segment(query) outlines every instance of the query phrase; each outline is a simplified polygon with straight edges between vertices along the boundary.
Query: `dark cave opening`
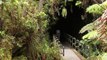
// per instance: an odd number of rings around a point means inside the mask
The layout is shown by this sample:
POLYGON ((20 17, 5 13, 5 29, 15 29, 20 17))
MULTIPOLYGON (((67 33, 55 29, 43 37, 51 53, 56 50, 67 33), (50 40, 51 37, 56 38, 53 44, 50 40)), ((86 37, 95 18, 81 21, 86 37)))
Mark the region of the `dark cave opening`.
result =
MULTIPOLYGON (((81 39, 82 35, 83 34, 79 34, 79 31, 85 24, 84 20, 82 20, 81 15, 85 14, 84 13, 84 9, 80 7, 76 6, 75 5, 76 1, 72 2, 67 2, 67 4, 65 8, 67 9, 67 14, 66 18, 62 17, 63 16, 58 16, 58 21, 56 21, 56 24, 52 26, 51 25, 50 34, 52 38, 53 34, 55 34, 57 30, 60 30, 60 40, 61 42, 65 42, 66 41, 65 37, 64 33, 65 35, 65 33, 75 37, 78 39, 81 39), (71 5, 72 3, 72 7, 71 5)), ((60 12, 61 12, 61 11, 60 10, 60 12)))

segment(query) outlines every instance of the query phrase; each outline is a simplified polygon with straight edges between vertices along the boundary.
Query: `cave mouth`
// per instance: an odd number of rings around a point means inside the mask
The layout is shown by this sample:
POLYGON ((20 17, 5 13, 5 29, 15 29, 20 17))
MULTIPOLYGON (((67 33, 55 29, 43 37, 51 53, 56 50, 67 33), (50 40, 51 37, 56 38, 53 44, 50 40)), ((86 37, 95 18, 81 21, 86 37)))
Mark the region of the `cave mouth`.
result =
MULTIPOLYGON (((84 9, 80 8, 82 7, 75 6, 75 3, 77 2, 67 2, 67 4, 65 8, 67 9, 67 14, 66 18, 62 17, 63 16, 58 16, 58 21, 56 21, 56 24, 52 26, 51 25, 50 33, 51 35, 56 34, 56 31, 60 31, 60 40, 61 42, 65 42, 66 41, 65 38, 65 34, 68 34, 78 39, 81 39, 82 35, 78 33, 80 32, 79 31, 85 24, 84 20, 82 20, 81 15, 85 14, 84 13, 84 9), (71 6, 72 3, 72 8, 71 6)), ((60 10, 60 12, 61 12, 61 11, 60 10)))

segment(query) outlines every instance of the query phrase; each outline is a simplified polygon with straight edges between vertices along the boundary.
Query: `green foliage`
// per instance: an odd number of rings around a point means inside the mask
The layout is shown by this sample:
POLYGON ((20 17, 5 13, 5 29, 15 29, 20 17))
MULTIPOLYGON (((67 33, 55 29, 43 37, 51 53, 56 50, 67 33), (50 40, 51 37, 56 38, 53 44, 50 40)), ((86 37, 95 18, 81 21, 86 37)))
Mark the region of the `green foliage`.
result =
POLYGON ((75 5, 77 6, 81 6, 82 4, 82 2, 81 1, 77 1, 75 5))
POLYGON ((4 56, 4 48, 0 48, 0 58, 4 56))
POLYGON ((107 60, 107 53, 103 53, 103 54, 96 56, 92 56, 86 60, 107 60))
POLYGON ((101 57, 102 59, 103 60, 107 60, 107 53, 103 53, 101 57))
POLYGON ((95 14, 102 14, 104 10, 102 6, 98 4, 94 4, 94 5, 88 7, 86 11, 87 12, 95 14))
MULTIPOLYGON (((106 30, 107 26, 106 23, 107 23, 106 19, 107 21, 106 17, 107 19, 106 15, 107 17, 107 10, 105 10, 105 11, 102 15, 101 17, 100 17, 96 20, 89 24, 88 24, 81 29, 80 32, 81 33, 85 33, 83 32, 88 31, 88 33, 84 35, 82 39, 83 39, 82 42, 83 44, 87 45, 90 49, 89 48, 91 56, 87 56, 90 58, 87 60, 99 60, 97 59, 101 60, 105 60, 102 58, 102 55, 101 58, 98 57, 101 55, 103 54, 101 53, 106 53, 107 51, 107 47, 106 49, 107 45, 107 41, 105 40, 107 40, 106 36, 107 38, 106 32, 107 34, 107 28, 106 30), (94 46, 98 46, 95 48, 93 48, 94 46), (93 52, 93 49, 97 49, 95 50, 93 52), (96 53, 96 52, 98 52, 97 56, 96 53), (98 47, 99 47, 101 48, 96 48, 98 47)), ((101 7, 101 6, 97 5, 97 7, 94 9, 97 9, 98 6, 101 7)), ((91 9, 93 9, 94 4, 93 6, 89 6, 93 8, 91 9)), ((103 5, 106 1, 103 3, 102 3, 103 5)), ((93 11, 97 11, 95 10, 93 10, 93 11)), ((90 12, 93 13, 95 12, 90 12)))
POLYGON ((94 14, 100 14, 101 15, 107 7, 107 1, 106 1, 101 4, 94 4, 90 6, 86 9, 86 13, 87 12, 94 14))
POLYGON ((79 33, 83 33, 87 31, 92 31, 95 27, 94 28, 94 23, 90 23, 86 25, 85 25, 80 31, 79 33))
POLYGON ((107 7, 107 0, 101 4, 102 7, 106 9, 107 7))
POLYGON ((41 57, 45 56, 45 59, 48 60, 52 60, 56 59, 57 60, 61 60, 61 58, 60 53, 59 48, 60 50, 58 42, 56 41, 51 42, 53 43, 49 42, 50 41, 45 39, 41 41, 35 40, 35 47, 34 45, 35 51, 38 53, 36 53, 38 58, 36 59, 41 59, 41 57))
POLYGON ((67 0, 71 2, 72 1, 74 0, 67 0))
MULTIPOLYGON (((56 18, 55 13, 58 13, 60 16, 59 10, 62 8, 62 16, 65 17, 67 16, 67 9, 61 7, 65 7, 67 2, 67 0, 61 1, 63 0, 48 0, 44 1, 36 0, 6 0, 2 2, 1 0, 0 1, 0 23, 3 22, 1 25, 3 26, 0 28, 0 51, 1 55, 0 56, 0 60, 26 60, 28 58, 32 60, 39 60, 45 55, 46 60, 61 60, 59 49, 59 45, 57 41, 51 42, 49 42, 49 40, 47 36, 48 35, 46 31, 47 31, 49 23, 47 23, 51 21, 52 18, 55 22, 56 18), (24 52, 27 51, 27 53, 24 52), (61 5, 60 7, 58 6, 61 5), (13 54, 13 58, 12 56, 13 54), (19 51, 20 50, 22 51, 19 51)), ((76 5, 80 5, 82 3, 78 1, 76 5)), ((75 0, 69 0, 69 2, 73 2, 75 0)))
POLYGON ((46 12, 41 12, 37 14, 37 17, 43 19, 47 17, 48 16, 44 13, 46 12))
POLYGON ((87 34, 85 36, 84 35, 82 39, 94 39, 98 36, 98 32, 95 30, 96 31, 91 31, 87 34))
POLYGON ((0 31, 0 36, 2 39, 5 35, 5 32, 4 31, 0 31))
POLYGON ((2 0, 0 0, 0 5, 3 3, 2 0))
POLYGON ((63 8, 62 11, 62 16, 65 17, 67 16, 67 12, 66 8, 63 8))
POLYGON ((14 59, 12 60, 27 60, 27 57, 23 55, 20 56, 12 58, 14 59))
POLYGON ((48 60, 54 60, 56 58, 58 60, 60 60, 59 49, 56 43, 54 46, 53 42, 51 45, 51 42, 47 42, 50 40, 46 39, 45 39, 47 35, 46 30, 48 29, 49 15, 45 13, 49 13, 50 12, 45 9, 50 7, 47 6, 48 2, 46 1, 45 1, 41 10, 41 12, 38 8, 39 4, 37 3, 40 1, 36 1, 32 0, 31 1, 25 0, 6 0, 5 2, 1 3, 0 8, 1 8, 0 11, 1 15, 0 13, 0 23, 1 21, 3 22, 2 27, 0 31, 0 40, 1 38, 0 45, 0 60, 27 60, 27 58, 31 58, 29 59, 34 60, 42 57, 40 56, 45 54, 48 60), (24 53, 27 49, 28 50, 27 52, 29 53, 24 53), (17 52, 17 50, 21 50, 21 52, 17 52), (37 57, 36 58, 33 56, 37 55, 37 57), (20 56, 17 56, 17 54, 20 54, 20 56), (29 57, 27 56, 28 54, 29 56, 29 57), (36 42, 38 41, 39 43, 36 42), (11 56, 13 55, 14 57, 11 56), (3 48, 5 49, 2 49, 3 48), (51 58, 48 58, 49 57, 51 58))

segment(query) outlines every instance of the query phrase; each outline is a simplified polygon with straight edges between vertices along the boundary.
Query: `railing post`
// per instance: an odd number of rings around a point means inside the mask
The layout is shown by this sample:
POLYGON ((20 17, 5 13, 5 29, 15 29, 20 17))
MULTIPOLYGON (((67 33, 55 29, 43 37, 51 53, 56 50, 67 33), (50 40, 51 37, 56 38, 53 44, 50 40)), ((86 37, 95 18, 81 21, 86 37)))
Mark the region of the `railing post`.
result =
POLYGON ((65 55, 64 46, 63 47, 63 57, 65 55))

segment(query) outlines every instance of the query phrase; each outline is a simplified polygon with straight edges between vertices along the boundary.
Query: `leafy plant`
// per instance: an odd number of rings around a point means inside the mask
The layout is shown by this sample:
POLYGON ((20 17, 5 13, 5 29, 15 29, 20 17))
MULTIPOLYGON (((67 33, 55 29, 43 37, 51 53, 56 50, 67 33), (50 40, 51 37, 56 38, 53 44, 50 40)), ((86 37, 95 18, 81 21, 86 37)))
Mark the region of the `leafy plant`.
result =
POLYGON ((104 54, 99 55, 95 57, 96 56, 92 56, 86 60, 107 60, 107 56, 106 58, 107 54, 107 53, 102 53, 104 54))
POLYGON ((106 1, 101 4, 94 4, 90 6, 86 9, 86 13, 87 12, 94 14, 102 14, 107 7, 107 1, 106 1))
POLYGON ((77 1, 75 5, 77 6, 81 6, 82 4, 82 2, 81 1, 77 1))
POLYGON ((66 8, 63 8, 62 11, 62 16, 65 17, 67 16, 67 12, 66 8))
POLYGON ((12 60, 27 60, 27 57, 23 55, 20 56, 12 58, 14 59, 12 60))
POLYGON ((59 48, 60 50, 59 45, 57 41, 49 42, 49 41, 45 39, 41 41, 34 40, 37 41, 35 43, 35 47, 34 45, 35 51, 36 51, 38 55, 37 54, 38 59, 43 59, 40 57, 44 57, 45 59, 46 60, 61 60, 60 52, 59 48))
POLYGON ((92 13, 95 14, 102 14, 104 10, 102 6, 98 4, 95 4, 87 8, 86 12, 92 13))
MULTIPOLYGON (((99 51, 98 55, 99 53, 99 55, 102 54, 103 51, 105 53, 107 51, 105 47, 107 47, 106 43, 107 45, 106 41, 107 43, 106 38, 107 40, 106 36, 107 36, 106 34, 107 30, 106 31, 107 24, 106 26, 107 20, 106 18, 107 14, 107 10, 105 10, 105 11, 102 15, 102 16, 98 18, 98 19, 93 22, 89 24, 88 24, 81 29, 80 32, 81 33, 83 33, 87 31, 88 33, 83 36, 83 42, 91 48, 90 50, 96 49, 92 47, 96 46, 98 46, 96 48, 98 49, 94 51, 89 52, 92 53, 92 55, 88 57, 93 57, 91 58, 94 59, 96 58, 92 58, 95 57, 96 57, 98 56, 93 54, 94 53, 97 51, 99 51), (93 46, 93 45, 94 45, 95 46, 93 46), (98 48, 99 47, 101 48, 98 48), (93 55, 94 55, 95 56, 93 56, 93 55)), ((90 58, 89 60, 91 60, 90 58)))
MULTIPOLYGON (((36 42, 32 40, 36 40, 36 39, 41 41, 42 42, 41 40, 42 36, 46 35, 44 34, 47 29, 48 21, 48 15, 47 15, 45 10, 39 11, 37 1, 20 0, 16 0, 12 1, 8 0, 7 1, 3 1, 3 3, 1 3, 0 8, 1 8, 0 11, 1 15, 0 13, 0 21, 3 21, 2 27, 0 31, 0 40, 1 38, 0 44, 0 48, 5 48, 5 52, 2 53, 2 56, 0 56, 0 60, 11 60, 15 57, 17 57, 17 55, 28 55, 26 53, 22 53, 26 51, 25 50, 30 50, 28 51, 27 51, 30 56, 29 57, 27 56, 25 57, 28 58, 30 57, 31 59, 35 58, 33 56, 35 56, 35 53, 39 53, 34 49, 38 46, 33 47, 35 46, 33 45, 37 43, 36 42), (17 50, 24 50, 24 51, 21 51, 17 52, 17 50), (35 52, 34 55, 33 54, 32 52, 35 52), (3 55, 4 53, 4 57, 3 55), (30 55, 31 53, 32 55, 30 55), (12 56, 13 54, 13 58, 12 56), (34 43, 31 43, 32 42, 34 43)), ((43 45, 44 46, 47 48, 48 48, 47 46, 43 45)), ((1 50, 0 50, 1 52, 3 51, 1 50)), ((45 50, 47 50, 46 48, 45 50)), ((44 9, 44 6, 43 7, 44 9)))

